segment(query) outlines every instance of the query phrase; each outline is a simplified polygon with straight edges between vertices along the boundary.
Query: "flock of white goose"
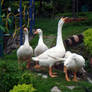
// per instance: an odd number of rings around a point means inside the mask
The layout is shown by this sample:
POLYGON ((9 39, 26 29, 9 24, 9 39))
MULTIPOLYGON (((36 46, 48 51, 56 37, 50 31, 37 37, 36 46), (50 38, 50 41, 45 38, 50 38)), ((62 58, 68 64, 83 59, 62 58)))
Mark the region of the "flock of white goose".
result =
POLYGON ((56 77, 56 73, 53 73, 52 70, 53 65, 57 62, 62 62, 64 63, 64 67, 65 77, 67 81, 70 81, 69 76, 68 78, 67 70, 71 69, 73 71, 74 75, 73 81, 77 81, 77 79, 76 75, 77 71, 78 71, 85 66, 85 60, 82 56, 75 53, 71 53, 70 51, 66 51, 66 50, 63 43, 62 34, 62 28, 64 23, 68 21, 66 20, 69 18, 61 18, 58 23, 57 34, 56 46, 53 47, 48 49, 48 48, 45 44, 43 40, 43 33, 41 29, 37 29, 34 34, 39 34, 39 40, 37 45, 35 49, 34 48, 34 53, 35 57, 32 57, 33 53, 33 50, 29 43, 28 36, 28 29, 26 28, 24 28, 25 40, 24 44, 19 47, 17 51, 18 62, 20 65, 21 61, 27 61, 27 63, 26 68, 30 68, 30 63, 32 58, 33 61, 37 61, 36 62, 35 68, 39 68, 41 66, 48 66, 49 68, 49 76, 52 77, 56 77))

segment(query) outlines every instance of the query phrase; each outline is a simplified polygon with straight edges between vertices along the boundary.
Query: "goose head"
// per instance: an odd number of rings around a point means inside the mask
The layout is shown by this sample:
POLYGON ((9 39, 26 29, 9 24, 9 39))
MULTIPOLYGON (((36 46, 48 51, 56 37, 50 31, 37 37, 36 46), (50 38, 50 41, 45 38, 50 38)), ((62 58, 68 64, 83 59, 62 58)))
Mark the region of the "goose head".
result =
POLYGON ((24 30, 24 34, 28 34, 28 28, 25 27, 24 30))
POLYGON ((35 29, 37 30, 33 33, 36 34, 42 35, 42 30, 40 29, 35 29))
POLYGON ((65 58, 68 58, 72 53, 69 51, 68 50, 65 54, 65 58))
POLYGON ((59 20, 58 25, 64 24, 62 23, 67 23, 69 18, 67 17, 63 18, 63 17, 59 20))
POLYGON ((73 57, 72 55, 68 57, 64 62, 64 66, 67 66, 65 67, 69 68, 73 65, 75 61, 75 57, 73 57))

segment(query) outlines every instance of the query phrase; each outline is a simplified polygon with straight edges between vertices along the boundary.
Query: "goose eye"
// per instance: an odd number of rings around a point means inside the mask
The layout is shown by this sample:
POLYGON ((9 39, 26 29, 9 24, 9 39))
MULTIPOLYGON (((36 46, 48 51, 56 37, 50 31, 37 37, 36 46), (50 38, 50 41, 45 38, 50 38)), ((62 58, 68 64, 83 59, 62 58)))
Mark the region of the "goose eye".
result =
POLYGON ((68 66, 68 63, 65 65, 68 66))

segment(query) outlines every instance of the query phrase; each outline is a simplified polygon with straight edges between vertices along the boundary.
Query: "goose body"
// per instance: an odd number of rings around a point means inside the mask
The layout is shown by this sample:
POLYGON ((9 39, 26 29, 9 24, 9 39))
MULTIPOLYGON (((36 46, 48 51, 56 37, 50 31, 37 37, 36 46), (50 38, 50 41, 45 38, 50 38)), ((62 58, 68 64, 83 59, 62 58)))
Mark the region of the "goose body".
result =
POLYGON ((70 55, 68 51, 68 54, 66 52, 65 58, 67 56, 66 60, 64 62, 64 68, 65 66, 67 70, 72 70, 74 73, 74 77, 75 75, 74 80, 75 81, 77 81, 76 76, 76 72, 77 72, 85 66, 85 59, 83 58, 84 57, 75 53, 71 53, 70 51, 70 55))
POLYGON ((27 59, 27 58, 32 56, 33 52, 32 47, 26 45, 22 45, 17 51, 17 57, 23 60, 27 59))
POLYGON ((37 29, 35 33, 35 34, 39 34, 39 40, 37 45, 35 49, 34 50, 34 55, 37 56, 41 54, 48 49, 48 48, 44 42, 43 39, 43 33, 41 29, 37 29))
POLYGON ((44 52, 40 55, 36 57, 32 57, 33 60, 35 61, 39 61, 39 64, 43 66, 49 66, 49 74, 51 77, 55 77, 55 76, 52 72, 52 67, 57 61, 61 61, 60 58, 62 58, 64 56, 65 52, 65 50, 62 38, 62 31, 61 33, 62 27, 63 25, 65 20, 67 19, 65 18, 61 18, 58 23, 57 37, 57 39, 56 46, 49 49, 44 52))
POLYGON ((33 57, 31 58, 35 61, 39 61, 39 64, 42 66, 50 66, 50 67, 54 65, 57 61, 61 61, 61 58, 64 56, 64 54, 62 54, 62 57, 61 57, 60 53, 66 53, 65 52, 65 50, 61 51, 60 51, 60 47, 55 47, 57 46, 54 47, 50 49, 49 49, 37 57, 33 57))
MULTIPOLYGON (((47 50, 48 48, 44 42, 43 39, 43 33, 41 29, 37 29, 34 33, 35 34, 39 34, 39 38, 38 43, 35 49, 34 50, 34 55, 37 56, 41 54, 47 50)), ((36 68, 40 68, 39 63, 38 65, 38 61, 37 60, 35 67, 36 68)))
POLYGON ((70 69, 75 72, 79 71, 84 65, 85 67, 85 60, 82 56, 75 53, 72 53, 64 62, 64 66, 66 66, 68 70, 69 69, 70 69))
MULTIPOLYGON (((32 56, 33 52, 33 50, 29 43, 28 36, 28 29, 26 28, 24 28, 25 39, 24 44, 19 47, 17 51, 18 62, 20 63, 20 61, 28 61, 26 62, 30 63, 30 60, 32 56)), ((26 66, 29 67, 29 65, 26 66)))

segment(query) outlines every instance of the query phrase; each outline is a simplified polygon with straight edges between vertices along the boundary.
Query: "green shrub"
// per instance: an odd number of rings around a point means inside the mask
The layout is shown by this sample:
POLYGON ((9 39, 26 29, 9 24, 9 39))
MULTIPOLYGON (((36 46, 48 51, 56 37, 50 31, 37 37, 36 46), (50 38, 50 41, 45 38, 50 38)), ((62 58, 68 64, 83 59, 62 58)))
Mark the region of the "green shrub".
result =
POLYGON ((35 87, 34 89, 32 84, 21 84, 23 85, 18 84, 17 86, 14 86, 14 88, 8 92, 35 92, 36 91, 35 87))
POLYGON ((68 1, 64 0, 51 0, 53 1, 53 5, 55 14, 62 12, 69 12, 73 10, 71 10, 72 8, 71 2, 72 4, 71 0, 66 0, 68 1))
POLYGON ((0 61, 0 92, 7 92, 12 88, 13 88, 14 85, 18 84, 20 77, 21 79, 21 73, 23 73, 19 70, 18 70, 16 62, 11 61, 13 62, 7 61, 8 62, 4 61, 0 61))
POLYGON ((90 53, 92 56, 92 28, 89 29, 84 32, 84 43, 86 47, 86 48, 90 53))
POLYGON ((34 84, 35 79, 36 81, 36 76, 29 72, 24 72, 26 73, 23 73, 19 81, 20 84, 26 83, 24 84, 31 84, 29 83, 34 84))

